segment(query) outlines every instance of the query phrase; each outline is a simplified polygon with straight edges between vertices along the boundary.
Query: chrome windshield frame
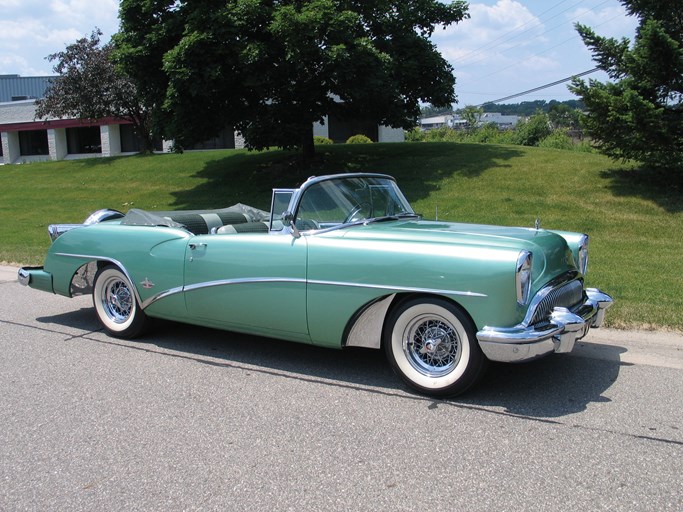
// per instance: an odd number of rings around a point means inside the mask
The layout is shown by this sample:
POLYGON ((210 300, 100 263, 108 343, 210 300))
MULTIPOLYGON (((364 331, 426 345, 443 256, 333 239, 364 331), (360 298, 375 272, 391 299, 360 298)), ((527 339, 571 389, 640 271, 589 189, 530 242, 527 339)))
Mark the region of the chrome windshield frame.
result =
MULTIPOLYGON (((394 191, 398 195, 397 198, 400 203, 409 210, 398 215, 381 216, 356 220, 352 222, 342 222, 337 225, 316 229, 310 229, 303 231, 306 233, 322 233, 357 225, 364 225, 372 222, 376 222, 378 219, 405 220, 406 216, 418 218, 420 216, 415 213, 412 207, 399 187, 394 177, 386 174, 378 173, 341 173, 343 174, 328 175, 310 178, 306 181, 297 189, 288 189, 293 191, 289 206, 292 218, 297 218, 302 200, 308 190, 313 187, 323 182, 338 180, 360 179, 385 180, 392 182, 394 191)), ((282 231, 278 230, 279 233, 290 231, 288 228, 282 231)), ((273 194, 283 189, 274 189, 273 194)))

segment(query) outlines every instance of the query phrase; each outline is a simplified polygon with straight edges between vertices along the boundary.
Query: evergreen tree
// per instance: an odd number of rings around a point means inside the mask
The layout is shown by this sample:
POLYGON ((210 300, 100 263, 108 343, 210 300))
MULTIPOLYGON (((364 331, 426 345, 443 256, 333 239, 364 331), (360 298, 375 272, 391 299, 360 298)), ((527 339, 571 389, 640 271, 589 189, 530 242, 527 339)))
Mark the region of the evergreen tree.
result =
POLYGON ((594 80, 575 79, 569 89, 581 97, 588 112, 581 120, 601 152, 617 160, 633 159, 653 167, 683 170, 683 0, 621 0, 629 15, 638 16, 639 24, 633 43, 626 38, 619 40, 599 36, 589 27, 577 24, 577 30, 591 51, 598 67, 606 72, 612 81, 604 83, 594 80))

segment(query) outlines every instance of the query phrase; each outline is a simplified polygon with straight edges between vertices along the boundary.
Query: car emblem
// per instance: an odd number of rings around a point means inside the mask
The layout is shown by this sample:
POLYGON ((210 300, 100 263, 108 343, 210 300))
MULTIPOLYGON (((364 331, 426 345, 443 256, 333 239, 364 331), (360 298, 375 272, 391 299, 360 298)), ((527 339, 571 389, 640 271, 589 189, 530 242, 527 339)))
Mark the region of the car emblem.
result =
POLYGON ((141 282, 142 287, 146 289, 149 289, 155 286, 156 285, 152 282, 146 277, 144 281, 141 282))

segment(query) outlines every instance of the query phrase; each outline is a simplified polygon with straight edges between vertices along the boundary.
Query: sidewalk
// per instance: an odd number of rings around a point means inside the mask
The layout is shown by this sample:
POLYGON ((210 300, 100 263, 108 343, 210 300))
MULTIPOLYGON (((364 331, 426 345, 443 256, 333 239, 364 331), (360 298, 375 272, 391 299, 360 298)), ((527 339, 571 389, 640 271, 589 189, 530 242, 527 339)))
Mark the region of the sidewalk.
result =
MULTIPOLYGON (((683 369, 683 334, 663 331, 651 331, 621 330, 601 328, 591 330, 585 338, 577 343, 572 355, 607 360, 614 360, 629 364, 645 364, 663 367, 683 369)), ((17 268, 5 265, 0 265, 0 285, 6 283, 17 282, 17 268)))

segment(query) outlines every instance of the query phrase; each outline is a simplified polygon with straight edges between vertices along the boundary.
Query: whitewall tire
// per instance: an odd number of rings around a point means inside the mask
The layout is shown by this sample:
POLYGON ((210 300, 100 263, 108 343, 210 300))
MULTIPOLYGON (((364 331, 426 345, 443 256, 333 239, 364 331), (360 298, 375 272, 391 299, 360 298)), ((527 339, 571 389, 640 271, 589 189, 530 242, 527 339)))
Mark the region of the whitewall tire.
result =
POLYGON ((389 315, 384 334, 384 345, 388 360, 398 375, 410 386, 420 392, 436 396, 451 396, 464 392, 477 382, 484 372, 487 361, 480 349, 477 341, 473 324, 469 317, 455 305, 443 299, 427 297, 413 299, 400 304, 389 315))
POLYGON ((130 281, 120 269, 112 265, 101 268, 96 274, 93 292, 93 301, 97 316, 107 332, 114 337, 127 338, 134 338, 142 333, 147 322, 147 318, 137 301, 134 288, 130 281))

